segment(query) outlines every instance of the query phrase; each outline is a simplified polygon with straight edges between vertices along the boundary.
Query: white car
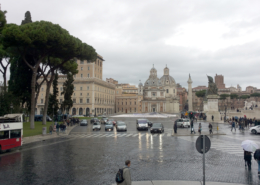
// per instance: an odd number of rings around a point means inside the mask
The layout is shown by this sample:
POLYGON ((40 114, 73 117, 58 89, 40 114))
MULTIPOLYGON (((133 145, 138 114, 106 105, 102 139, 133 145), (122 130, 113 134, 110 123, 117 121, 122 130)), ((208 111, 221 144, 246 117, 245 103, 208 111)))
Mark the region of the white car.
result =
POLYGON ((117 131, 127 131, 127 125, 123 122, 118 121, 116 127, 117 131))
POLYGON ((93 125, 92 129, 93 131, 96 130, 101 130, 101 124, 98 122, 94 122, 93 125))
POLYGON ((190 125, 190 119, 181 118, 183 119, 178 119, 174 122, 177 122, 177 126, 180 127, 188 127, 189 129, 190 125))
POLYGON ((260 125, 256 125, 258 126, 251 127, 250 130, 251 133, 256 134, 260 133, 260 125))

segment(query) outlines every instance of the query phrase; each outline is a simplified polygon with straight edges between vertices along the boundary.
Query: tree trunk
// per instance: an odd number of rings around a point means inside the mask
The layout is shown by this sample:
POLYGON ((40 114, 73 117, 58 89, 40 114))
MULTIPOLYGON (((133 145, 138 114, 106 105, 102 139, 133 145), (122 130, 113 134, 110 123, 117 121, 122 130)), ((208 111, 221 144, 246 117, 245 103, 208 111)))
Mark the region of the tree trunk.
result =
POLYGON ((32 78, 31 83, 31 105, 30 120, 30 128, 33 129, 35 128, 34 122, 35 112, 35 92, 36 76, 38 68, 36 66, 33 70, 32 78))
POLYGON ((4 69, 3 77, 4 79, 4 92, 6 92, 6 69, 4 69))
POLYGON ((47 79, 46 82, 46 90, 45 101, 43 113, 43 123, 41 124, 46 125, 46 119, 48 107, 49 100, 50 88, 54 79, 55 75, 54 73, 55 72, 51 73, 51 76, 49 82, 47 79))

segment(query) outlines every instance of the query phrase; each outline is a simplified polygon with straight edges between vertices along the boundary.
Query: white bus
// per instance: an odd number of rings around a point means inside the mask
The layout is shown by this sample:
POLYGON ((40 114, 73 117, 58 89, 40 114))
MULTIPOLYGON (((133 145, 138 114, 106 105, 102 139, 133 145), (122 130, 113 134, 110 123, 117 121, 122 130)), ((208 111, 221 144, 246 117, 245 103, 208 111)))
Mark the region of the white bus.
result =
POLYGON ((13 148, 22 146, 23 130, 23 115, 21 114, 8 114, 1 117, 0 118, 0 151, 12 149, 13 148))

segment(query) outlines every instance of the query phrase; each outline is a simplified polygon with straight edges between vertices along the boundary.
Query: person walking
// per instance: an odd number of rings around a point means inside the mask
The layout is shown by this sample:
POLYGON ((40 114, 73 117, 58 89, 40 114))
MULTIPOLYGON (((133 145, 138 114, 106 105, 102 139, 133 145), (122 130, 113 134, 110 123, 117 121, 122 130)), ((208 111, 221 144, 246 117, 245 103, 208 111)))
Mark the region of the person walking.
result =
POLYGON ((250 170, 251 168, 251 161, 252 159, 251 152, 245 151, 244 149, 244 156, 245 164, 245 168, 247 165, 250 170))
POLYGON ((49 131, 52 136, 53 129, 53 126, 51 124, 49 127, 49 131))
POLYGON ((236 122, 232 121, 232 124, 231 133, 234 128, 236 133, 236 130, 235 123, 236 122))
POLYGON ((212 132, 213 127, 211 123, 210 122, 208 128, 209 126, 209 133, 212 134, 213 134, 213 130, 212 132))
POLYGON ((177 134, 177 122, 175 122, 174 125, 174 133, 177 134))
POLYGON ((258 176, 260 176, 260 149, 257 149, 254 154, 254 158, 257 162, 258 164, 258 176))
POLYGON ((191 135, 194 131, 194 135, 195 134, 193 126, 194 126, 193 121, 192 119, 191 121, 191 125, 190 123, 191 131, 191 135))
POLYGON ((59 134, 59 130, 60 126, 59 123, 56 123, 56 132, 58 136, 59 134))
POLYGON ((125 167, 123 169, 123 175, 124 181, 121 183, 116 183, 119 185, 130 185, 132 184, 131 177, 130 168, 129 170, 131 163, 131 161, 130 160, 126 160, 125 163, 125 167))
POLYGON ((198 129, 199 134, 201 134, 202 127, 200 122, 199 124, 198 129))
POLYGON ((212 121, 214 121, 214 116, 212 114, 212 121))

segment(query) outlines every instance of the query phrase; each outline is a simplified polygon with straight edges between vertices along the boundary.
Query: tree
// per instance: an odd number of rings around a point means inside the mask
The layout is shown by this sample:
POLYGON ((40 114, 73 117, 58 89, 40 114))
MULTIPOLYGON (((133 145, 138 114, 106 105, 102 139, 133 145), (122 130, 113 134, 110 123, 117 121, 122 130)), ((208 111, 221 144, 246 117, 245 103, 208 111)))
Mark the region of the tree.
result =
MULTIPOLYGON (((6 76, 8 67, 10 63, 10 60, 11 56, 9 52, 10 48, 6 48, 4 49, 1 43, 0 46, 0 71, 2 74, 4 82, 3 85, 4 83, 4 87, 3 89, 5 93, 6 91, 6 87, 7 83, 6 76)), ((1 33, 3 29, 6 24, 7 20, 6 22, 6 16, 4 15, 8 12, 4 11, 4 12, 0 10, 0 31, 1 33)))
POLYGON ((73 82, 74 81, 73 76, 71 73, 68 73, 67 76, 67 80, 64 82, 63 87, 63 92, 60 94, 64 95, 64 101, 63 101, 61 106, 62 110, 68 109, 69 110, 72 106, 73 108, 73 103, 72 98, 71 98, 74 91, 74 87, 73 82))
POLYGON ((58 97, 59 92, 58 87, 58 74, 56 71, 55 76, 55 78, 54 78, 52 86, 53 86, 53 92, 54 93, 50 94, 49 99, 48 111, 48 115, 52 115, 53 120, 56 115, 57 117, 57 112, 59 108, 58 101, 57 97, 58 97))
MULTIPOLYGON (((16 55, 11 62, 10 69, 9 92, 10 91, 12 92, 14 96, 19 97, 19 101, 23 107, 26 105, 28 111, 30 110, 31 98, 31 82, 32 70, 28 66, 24 64, 22 57, 20 55, 16 55)), ((25 14, 25 20, 22 21, 22 25, 25 24, 30 23, 32 22, 30 14, 31 13, 27 11, 25 14)), ((27 55, 26 57, 28 62, 32 65, 33 63, 33 59, 32 57, 27 55)), ((39 74, 36 78, 36 82, 39 77, 40 77, 39 74)), ((38 71, 37 74, 39 73, 38 71)))
POLYGON ((97 55, 93 47, 81 42, 80 40, 70 35, 67 30, 63 29, 59 25, 44 21, 34 22, 29 24, 25 24, 20 26, 12 24, 9 24, 5 26, 2 32, 2 38, 4 47, 15 47, 17 52, 21 57, 27 66, 32 69, 31 84, 31 101, 30 126, 33 130, 34 126, 34 121, 35 99, 35 88, 37 72, 39 68, 40 64, 45 64, 47 57, 62 58, 61 66, 66 62, 74 58, 83 59, 87 58, 91 55, 91 59, 96 59, 97 55), (32 65, 25 57, 29 55, 33 58, 32 65))
POLYGON ((225 100, 228 96, 229 97, 231 96, 228 94, 221 94, 220 97, 221 100, 225 100))
POLYGON ((238 98, 241 99, 246 99, 250 98, 250 95, 242 95, 238 98))
POLYGON ((230 94, 230 98, 233 99, 237 99, 238 98, 238 94, 230 94))

